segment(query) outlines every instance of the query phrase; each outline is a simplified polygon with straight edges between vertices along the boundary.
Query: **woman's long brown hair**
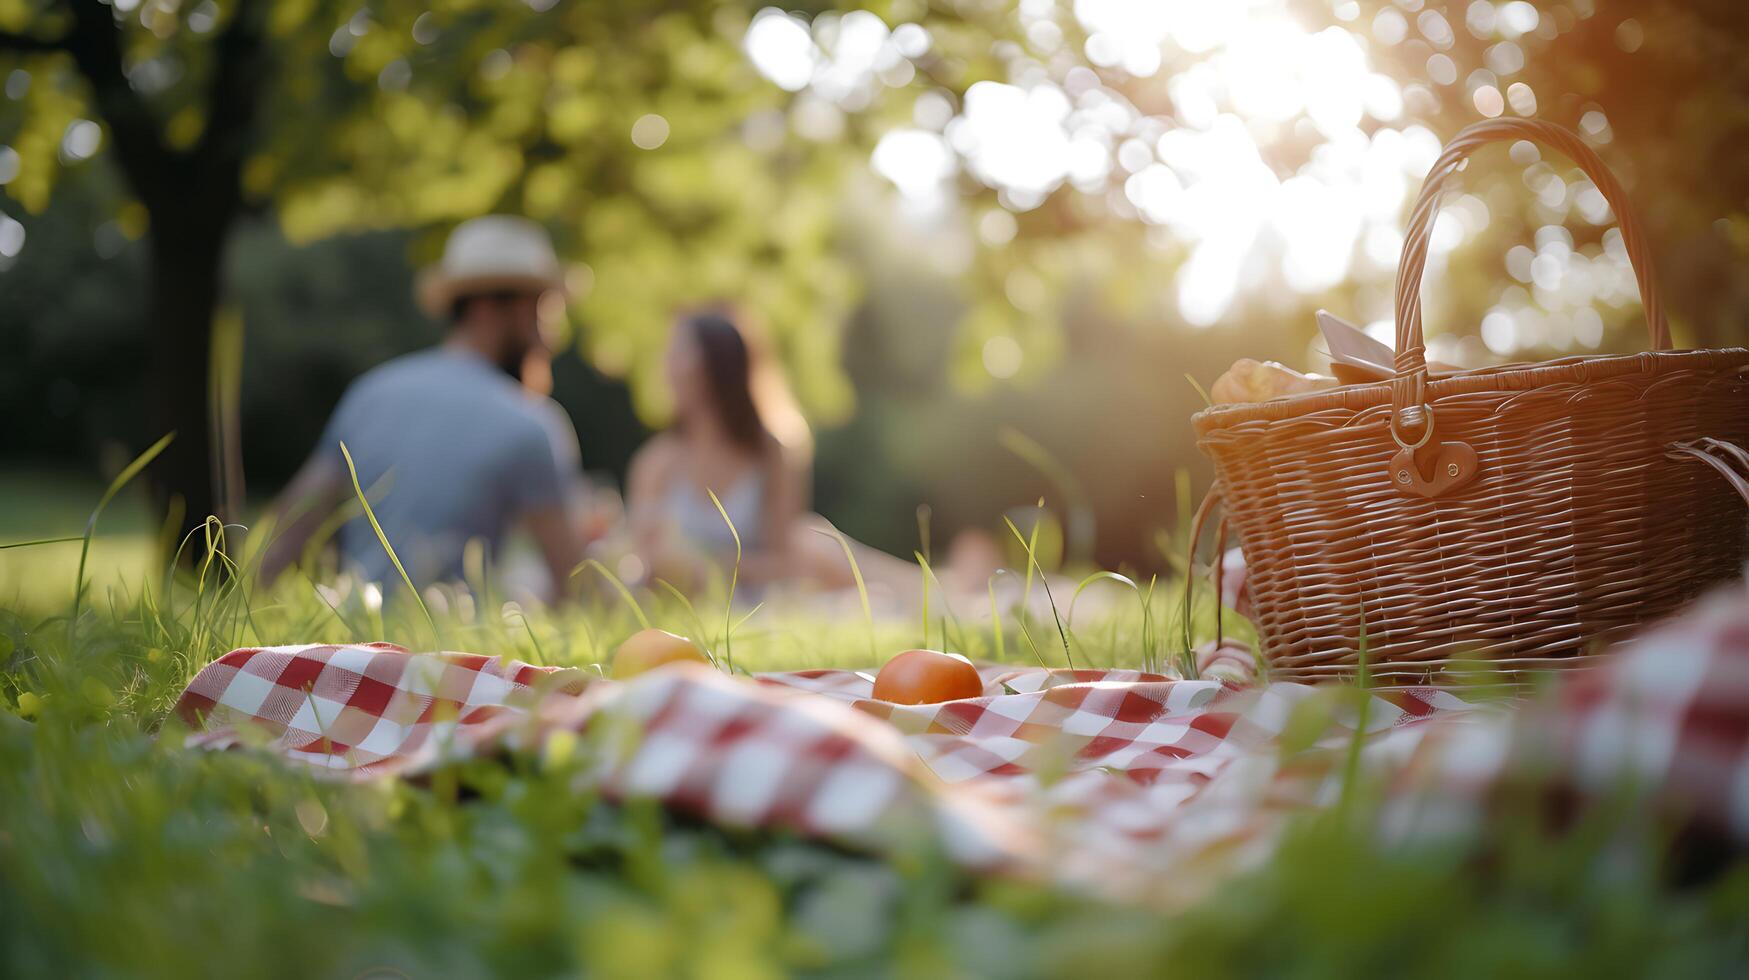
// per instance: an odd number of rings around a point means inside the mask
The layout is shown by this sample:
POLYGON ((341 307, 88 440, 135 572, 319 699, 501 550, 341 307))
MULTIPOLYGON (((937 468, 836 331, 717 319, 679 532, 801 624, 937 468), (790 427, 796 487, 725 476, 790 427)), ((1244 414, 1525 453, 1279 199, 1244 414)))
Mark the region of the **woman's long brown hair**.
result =
POLYGON ((683 316, 681 322, 698 345, 703 371, 707 379, 712 403, 731 439, 748 452, 758 454, 765 450, 771 437, 754 399, 752 388, 752 356, 750 348, 740 329, 728 315, 718 311, 704 311, 683 316))

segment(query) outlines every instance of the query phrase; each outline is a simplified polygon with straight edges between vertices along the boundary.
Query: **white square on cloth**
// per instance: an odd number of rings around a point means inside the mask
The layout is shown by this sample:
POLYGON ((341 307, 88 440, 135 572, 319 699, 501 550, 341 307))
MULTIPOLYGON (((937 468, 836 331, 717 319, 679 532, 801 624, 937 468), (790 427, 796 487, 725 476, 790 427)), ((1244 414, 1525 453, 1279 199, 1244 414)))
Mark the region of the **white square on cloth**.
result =
POLYGON ((638 795, 661 795, 674 790, 697 758, 701 750, 698 740, 662 731, 648 733, 638 746, 624 773, 623 784, 626 792, 638 795))
POLYGON ((336 668, 364 675, 374 658, 381 656, 381 652, 352 646, 345 646, 332 651, 327 660, 327 665, 331 668, 336 668))
POLYGON ((784 781, 796 764, 796 754, 773 742, 748 739, 735 746, 722 761, 713 784, 713 795, 720 813, 727 819, 753 824, 763 817, 771 807, 784 781))
POLYGON ((892 769, 878 765, 845 763, 833 767, 817 790, 806 812, 806 820, 823 833, 845 833, 868 827, 883 813, 900 791, 902 776, 892 769))
POLYGON ((265 701, 280 689, 276 682, 245 670, 239 670, 231 680, 220 700, 225 706, 252 716, 257 715, 265 701))

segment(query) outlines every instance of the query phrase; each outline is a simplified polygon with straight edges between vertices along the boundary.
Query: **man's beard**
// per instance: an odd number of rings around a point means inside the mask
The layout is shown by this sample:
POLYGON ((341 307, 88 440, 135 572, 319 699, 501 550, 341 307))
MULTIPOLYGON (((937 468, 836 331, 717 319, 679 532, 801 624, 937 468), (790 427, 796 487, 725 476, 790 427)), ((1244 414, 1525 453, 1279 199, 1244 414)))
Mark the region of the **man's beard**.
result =
POLYGON ((526 348, 515 344, 507 344, 495 362, 496 366, 507 375, 520 384, 523 380, 524 370, 528 352, 526 348))

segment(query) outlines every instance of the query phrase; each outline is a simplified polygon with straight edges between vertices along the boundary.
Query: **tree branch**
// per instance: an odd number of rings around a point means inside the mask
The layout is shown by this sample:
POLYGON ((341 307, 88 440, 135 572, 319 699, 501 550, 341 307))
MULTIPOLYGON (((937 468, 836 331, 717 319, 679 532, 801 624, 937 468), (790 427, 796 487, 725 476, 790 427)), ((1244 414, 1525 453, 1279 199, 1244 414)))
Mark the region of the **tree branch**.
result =
POLYGON ((0 53, 18 53, 22 54, 59 52, 67 50, 67 42, 65 38, 43 38, 35 36, 8 32, 0 32, 0 53))
POLYGON ((92 88, 95 106, 111 131, 119 164, 143 202, 151 209, 163 184, 163 177, 178 165, 177 155, 166 146, 151 108, 132 86, 125 74, 120 32, 111 8, 98 0, 67 0, 74 24, 63 44, 92 88))
POLYGON ((208 118, 196 151, 196 157, 210 157, 223 166, 240 165, 253 141, 255 116, 268 70, 266 47, 266 3, 244 3, 235 6, 229 26, 213 42, 213 66, 208 85, 208 118))

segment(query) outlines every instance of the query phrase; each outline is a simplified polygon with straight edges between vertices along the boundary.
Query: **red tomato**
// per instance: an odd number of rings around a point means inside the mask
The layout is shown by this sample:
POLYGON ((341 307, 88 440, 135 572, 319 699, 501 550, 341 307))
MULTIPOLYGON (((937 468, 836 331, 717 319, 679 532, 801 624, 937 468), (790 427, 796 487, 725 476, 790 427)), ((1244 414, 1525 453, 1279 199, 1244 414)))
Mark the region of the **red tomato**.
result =
POLYGON ((873 689, 874 699, 901 704, 927 704, 982 696, 983 684, 972 664, 961 656, 920 649, 902 652, 889 660, 877 674, 873 689))
POLYGON ((621 644, 615 654, 612 666, 612 676, 617 679, 627 678, 678 661, 709 662, 703 652, 689 639, 654 628, 635 633, 621 644))

